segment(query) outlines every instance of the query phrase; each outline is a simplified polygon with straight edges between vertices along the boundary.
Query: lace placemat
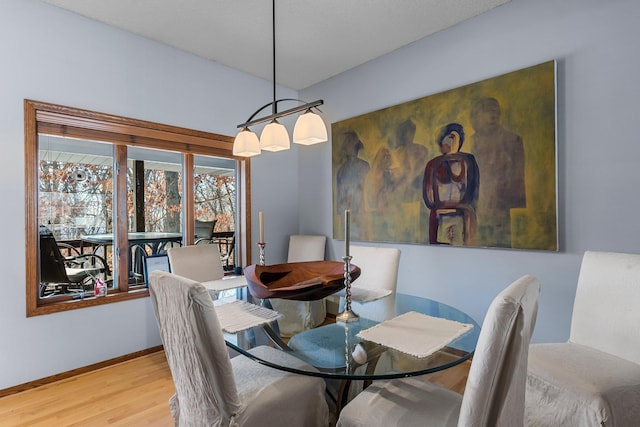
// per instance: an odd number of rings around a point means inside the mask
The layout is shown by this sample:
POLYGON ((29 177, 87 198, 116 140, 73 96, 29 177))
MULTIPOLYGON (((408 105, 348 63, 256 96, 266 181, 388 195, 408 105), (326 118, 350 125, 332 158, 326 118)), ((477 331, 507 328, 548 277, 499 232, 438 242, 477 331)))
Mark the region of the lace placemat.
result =
POLYGON ((426 357, 434 353, 450 343, 457 338, 473 329, 473 325, 426 315, 412 311, 380 323, 357 334, 360 338, 386 346, 417 357, 426 357))
POLYGON ((276 311, 253 304, 242 301, 233 301, 228 303, 222 304, 215 307, 216 312, 223 331, 229 333, 234 333, 267 323, 271 322, 283 316, 276 311))

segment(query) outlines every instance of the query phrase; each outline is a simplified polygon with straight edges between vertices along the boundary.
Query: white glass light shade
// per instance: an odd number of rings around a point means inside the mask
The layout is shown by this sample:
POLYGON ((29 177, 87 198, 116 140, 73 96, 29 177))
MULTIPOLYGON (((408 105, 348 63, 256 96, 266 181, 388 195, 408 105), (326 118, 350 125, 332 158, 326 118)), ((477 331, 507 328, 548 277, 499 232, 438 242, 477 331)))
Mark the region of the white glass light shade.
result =
POLYGON ((327 141, 328 140, 326 127, 321 117, 308 109, 305 113, 300 115, 297 120, 294 128, 293 137, 293 142, 299 144, 306 145, 310 145, 327 141))
POLYGON ((233 156, 249 157, 261 154, 260 144, 257 135, 246 127, 245 126, 236 136, 233 146, 233 156))
POLYGON ((290 147, 289 135, 285 127, 276 120, 274 120, 265 126, 260 137, 260 148, 263 150, 271 151, 275 152, 289 149, 290 147))

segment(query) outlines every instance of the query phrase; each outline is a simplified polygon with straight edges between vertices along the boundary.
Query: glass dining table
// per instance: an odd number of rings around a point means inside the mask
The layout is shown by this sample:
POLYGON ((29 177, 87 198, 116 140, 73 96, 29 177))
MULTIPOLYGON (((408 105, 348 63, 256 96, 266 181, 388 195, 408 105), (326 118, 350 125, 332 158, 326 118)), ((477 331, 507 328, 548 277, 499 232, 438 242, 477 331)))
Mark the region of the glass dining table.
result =
MULTIPOLYGON (((363 380, 366 387, 371 381, 415 376, 437 372, 457 365, 471 358, 479 337, 480 327, 474 319, 460 310, 437 301, 405 294, 396 293, 371 303, 380 305, 384 308, 375 312, 375 320, 362 316, 357 321, 345 323, 331 323, 299 333, 286 340, 280 337, 275 322, 234 334, 224 334, 227 346, 259 363, 280 370, 298 374, 325 378, 339 384, 335 399, 338 412, 347 401, 351 384, 355 380, 363 380), (429 354, 417 356, 408 353, 403 349, 362 338, 359 334, 375 326, 408 313, 414 315, 418 313, 429 317, 454 321, 449 323, 464 324, 467 328, 464 333, 429 354), (308 363, 310 368, 295 368, 283 364, 278 360, 272 360, 252 354, 251 349, 267 342, 308 363)), ((401 331, 404 338, 418 344, 423 340, 427 340, 424 329, 407 326, 401 331)))

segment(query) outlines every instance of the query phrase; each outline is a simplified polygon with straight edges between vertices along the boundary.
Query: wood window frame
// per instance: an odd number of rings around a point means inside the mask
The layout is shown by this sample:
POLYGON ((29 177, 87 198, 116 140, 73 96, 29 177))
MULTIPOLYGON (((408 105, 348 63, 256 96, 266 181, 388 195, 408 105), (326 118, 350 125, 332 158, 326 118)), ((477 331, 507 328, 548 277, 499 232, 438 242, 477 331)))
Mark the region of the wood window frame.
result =
MULTIPOLYGON (((250 159, 241 157, 234 157, 232 153, 233 137, 140 120, 26 99, 24 103, 25 129, 25 197, 26 279, 26 313, 28 317, 146 297, 150 294, 147 288, 129 289, 127 277, 127 224, 126 173, 116 176, 114 184, 114 201, 117 211, 114 229, 118 230, 114 244, 119 250, 120 255, 113 260, 119 264, 118 275, 119 288, 105 297, 87 298, 81 300, 59 299, 44 302, 39 295, 38 169, 38 134, 44 134, 97 140, 115 144, 115 161, 126 166, 126 146, 135 146, 183 153, 183 160, 184 174, 183 218, 194 218, 193 171, 195 154, 223 157, 235 160, 237 169, 238 219, 236 226, 236 247, 239 265, 251 264, 250 235, 251 214, 250 203, 250 159)), ((194 244, 194 221, 185 221, 183 233, 185 245, 194 244)))

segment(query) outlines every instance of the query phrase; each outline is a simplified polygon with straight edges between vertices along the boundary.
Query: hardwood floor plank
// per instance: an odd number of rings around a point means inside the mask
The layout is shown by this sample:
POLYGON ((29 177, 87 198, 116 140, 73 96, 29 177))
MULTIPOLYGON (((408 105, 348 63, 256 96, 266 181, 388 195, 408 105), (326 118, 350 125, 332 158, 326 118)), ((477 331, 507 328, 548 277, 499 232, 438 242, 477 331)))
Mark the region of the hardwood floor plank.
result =
POLYGON ((471 361, 466 361, 449 369, 431 374, 425 375, 424 378, 432 382, 452 390, 460 394, 463 394, 465 388, 471 361))
POLYGON ((152 354, 87 373, 0 398, 0 418, 2 426, 14 427, 84 426, 135 426, 140 425, 173 426, 173 420, 168 409, 168 400, 175 391, 163 351, 152 354))

